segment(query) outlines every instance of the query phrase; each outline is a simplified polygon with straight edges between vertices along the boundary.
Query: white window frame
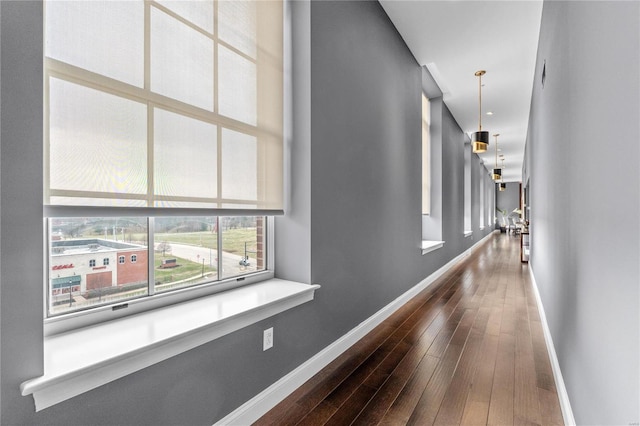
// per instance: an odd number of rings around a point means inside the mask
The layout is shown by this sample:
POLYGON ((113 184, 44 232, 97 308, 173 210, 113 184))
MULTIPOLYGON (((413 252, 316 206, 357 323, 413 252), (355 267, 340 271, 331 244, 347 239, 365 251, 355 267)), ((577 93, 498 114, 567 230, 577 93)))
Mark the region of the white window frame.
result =
MULTIPOLYGON (((225 278, 221 278, 211 281, 156 294, 153 290, 153 286, 148 284, 150 290, 147 295, 97 306, 49 317, 48 312, 49 276, 45 275, 44 290, 44 334, 47 336, 100 323, 114 319, 159 308, 173 304, 180 303, 274 278, 274 261, 273 257, 274 243, 273 235, 274 231, 274 216, 264 216, 264 252, 265 262, 263 270, 250 272, 225 278)), ((149 248, 153 246, 153 217, 149 217, 148 222, 148 283, 154 282, 153 250, 149 248)), ((137 263, 137 254, 132 254, 128 257, 131 263, 137 263)), ((45 259, 49 260, 49 242, 45 247, 45 259)), ((219 245, 222 238, 222 231, 218 236, 219 245)), ((219 265, 223 259, 219 255, 219 265)), ((108 213, 107 209, 103 212, 108 213)))

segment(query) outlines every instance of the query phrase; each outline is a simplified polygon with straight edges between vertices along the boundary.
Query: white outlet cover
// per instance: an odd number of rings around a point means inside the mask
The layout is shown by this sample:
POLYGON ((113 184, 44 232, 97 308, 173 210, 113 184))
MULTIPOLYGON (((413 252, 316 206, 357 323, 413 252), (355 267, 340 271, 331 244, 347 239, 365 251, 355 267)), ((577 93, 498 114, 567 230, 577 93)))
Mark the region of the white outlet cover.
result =
POLYGON ((263 351, 265 351, 270 348, 273 347, 273 327, 270 328, 263 331, 263 351))

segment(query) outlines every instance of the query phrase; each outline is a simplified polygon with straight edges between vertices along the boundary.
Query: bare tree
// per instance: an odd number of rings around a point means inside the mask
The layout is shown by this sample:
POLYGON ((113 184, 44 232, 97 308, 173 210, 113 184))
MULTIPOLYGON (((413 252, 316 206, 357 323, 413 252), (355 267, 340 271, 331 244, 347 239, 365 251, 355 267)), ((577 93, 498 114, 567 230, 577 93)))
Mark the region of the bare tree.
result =
POLYGON ((165 241, 164 241, 157 245, 157 251, 162 252, 162 253, 163 258, 166 254, 171 253, 172 249, 171 245, 165 241))

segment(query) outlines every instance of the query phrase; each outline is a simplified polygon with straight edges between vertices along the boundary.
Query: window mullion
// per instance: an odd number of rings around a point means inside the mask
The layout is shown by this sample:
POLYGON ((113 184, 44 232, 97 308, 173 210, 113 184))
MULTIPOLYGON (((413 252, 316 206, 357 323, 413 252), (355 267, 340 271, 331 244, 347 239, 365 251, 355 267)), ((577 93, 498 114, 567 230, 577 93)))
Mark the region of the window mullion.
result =
MULTIPOLYGON (((154 207, 154 153, 154 108, 149 100, 146 104, 147 106, 147 203, 147 207, 154 207)), ((144 7, 144 89, 146 93, 150 93, 151 65, 151 7, 149 2, 145 0, 144 7)), ((149 228, 149 235, 153 232, 149 228)))
MULTIPOLYGON (((219 25, 218 18, 218 1, 214 1, 214 42, 213 46, 214 50, 214 65, 214 112, 219 114, 219 78, 218 74, 219 70, 218 55, 218 29, 219 25)), ((222 198, 222 123, 218 123, 216 131, 217 131, 216 139, 217 147, 216 160, 217 184, 216 193, 219 200, 223 199, 222 198)), ((220 238, 218 238, 218 280, 221 276, 220 245, 220 238)), ((220 236, 219 219, 216 219, 218 224, 218 237, 220 236)))
POLYGON ((147 223, 148 239, 148 256, 147 254, 148 262, 148 292, 149 296, 155 295, 155 227, 155 222, 153 217, 148 217, 147 223))
POLYGON ((214 81, 213 79, 214 102, 214 112, 218 113, 219 109, 218 94, 219 94, 218 81, 218 22, 218 2, 214 0, 214 12, 213 16, 214 20, 213 26, 214 30, 213 36, 213 50, 214 48, 213 56, 214 58, 213 63, 214 81))
POLYGON ((221 225, 220 216, 216 216, 217 241, 217 279, 219 282, 222 278, 222 267, 223 263, 222 254, 222 230, 221 225))

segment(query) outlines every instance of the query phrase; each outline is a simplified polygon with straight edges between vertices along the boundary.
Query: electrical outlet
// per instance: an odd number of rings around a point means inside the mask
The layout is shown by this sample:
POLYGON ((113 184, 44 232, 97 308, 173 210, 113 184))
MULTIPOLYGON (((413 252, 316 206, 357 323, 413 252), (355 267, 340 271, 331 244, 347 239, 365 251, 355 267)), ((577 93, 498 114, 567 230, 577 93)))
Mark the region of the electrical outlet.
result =
POLYGON ((270 328, 263 331, 263 351, 265 351, 273 347, 273 327, 270 328))

